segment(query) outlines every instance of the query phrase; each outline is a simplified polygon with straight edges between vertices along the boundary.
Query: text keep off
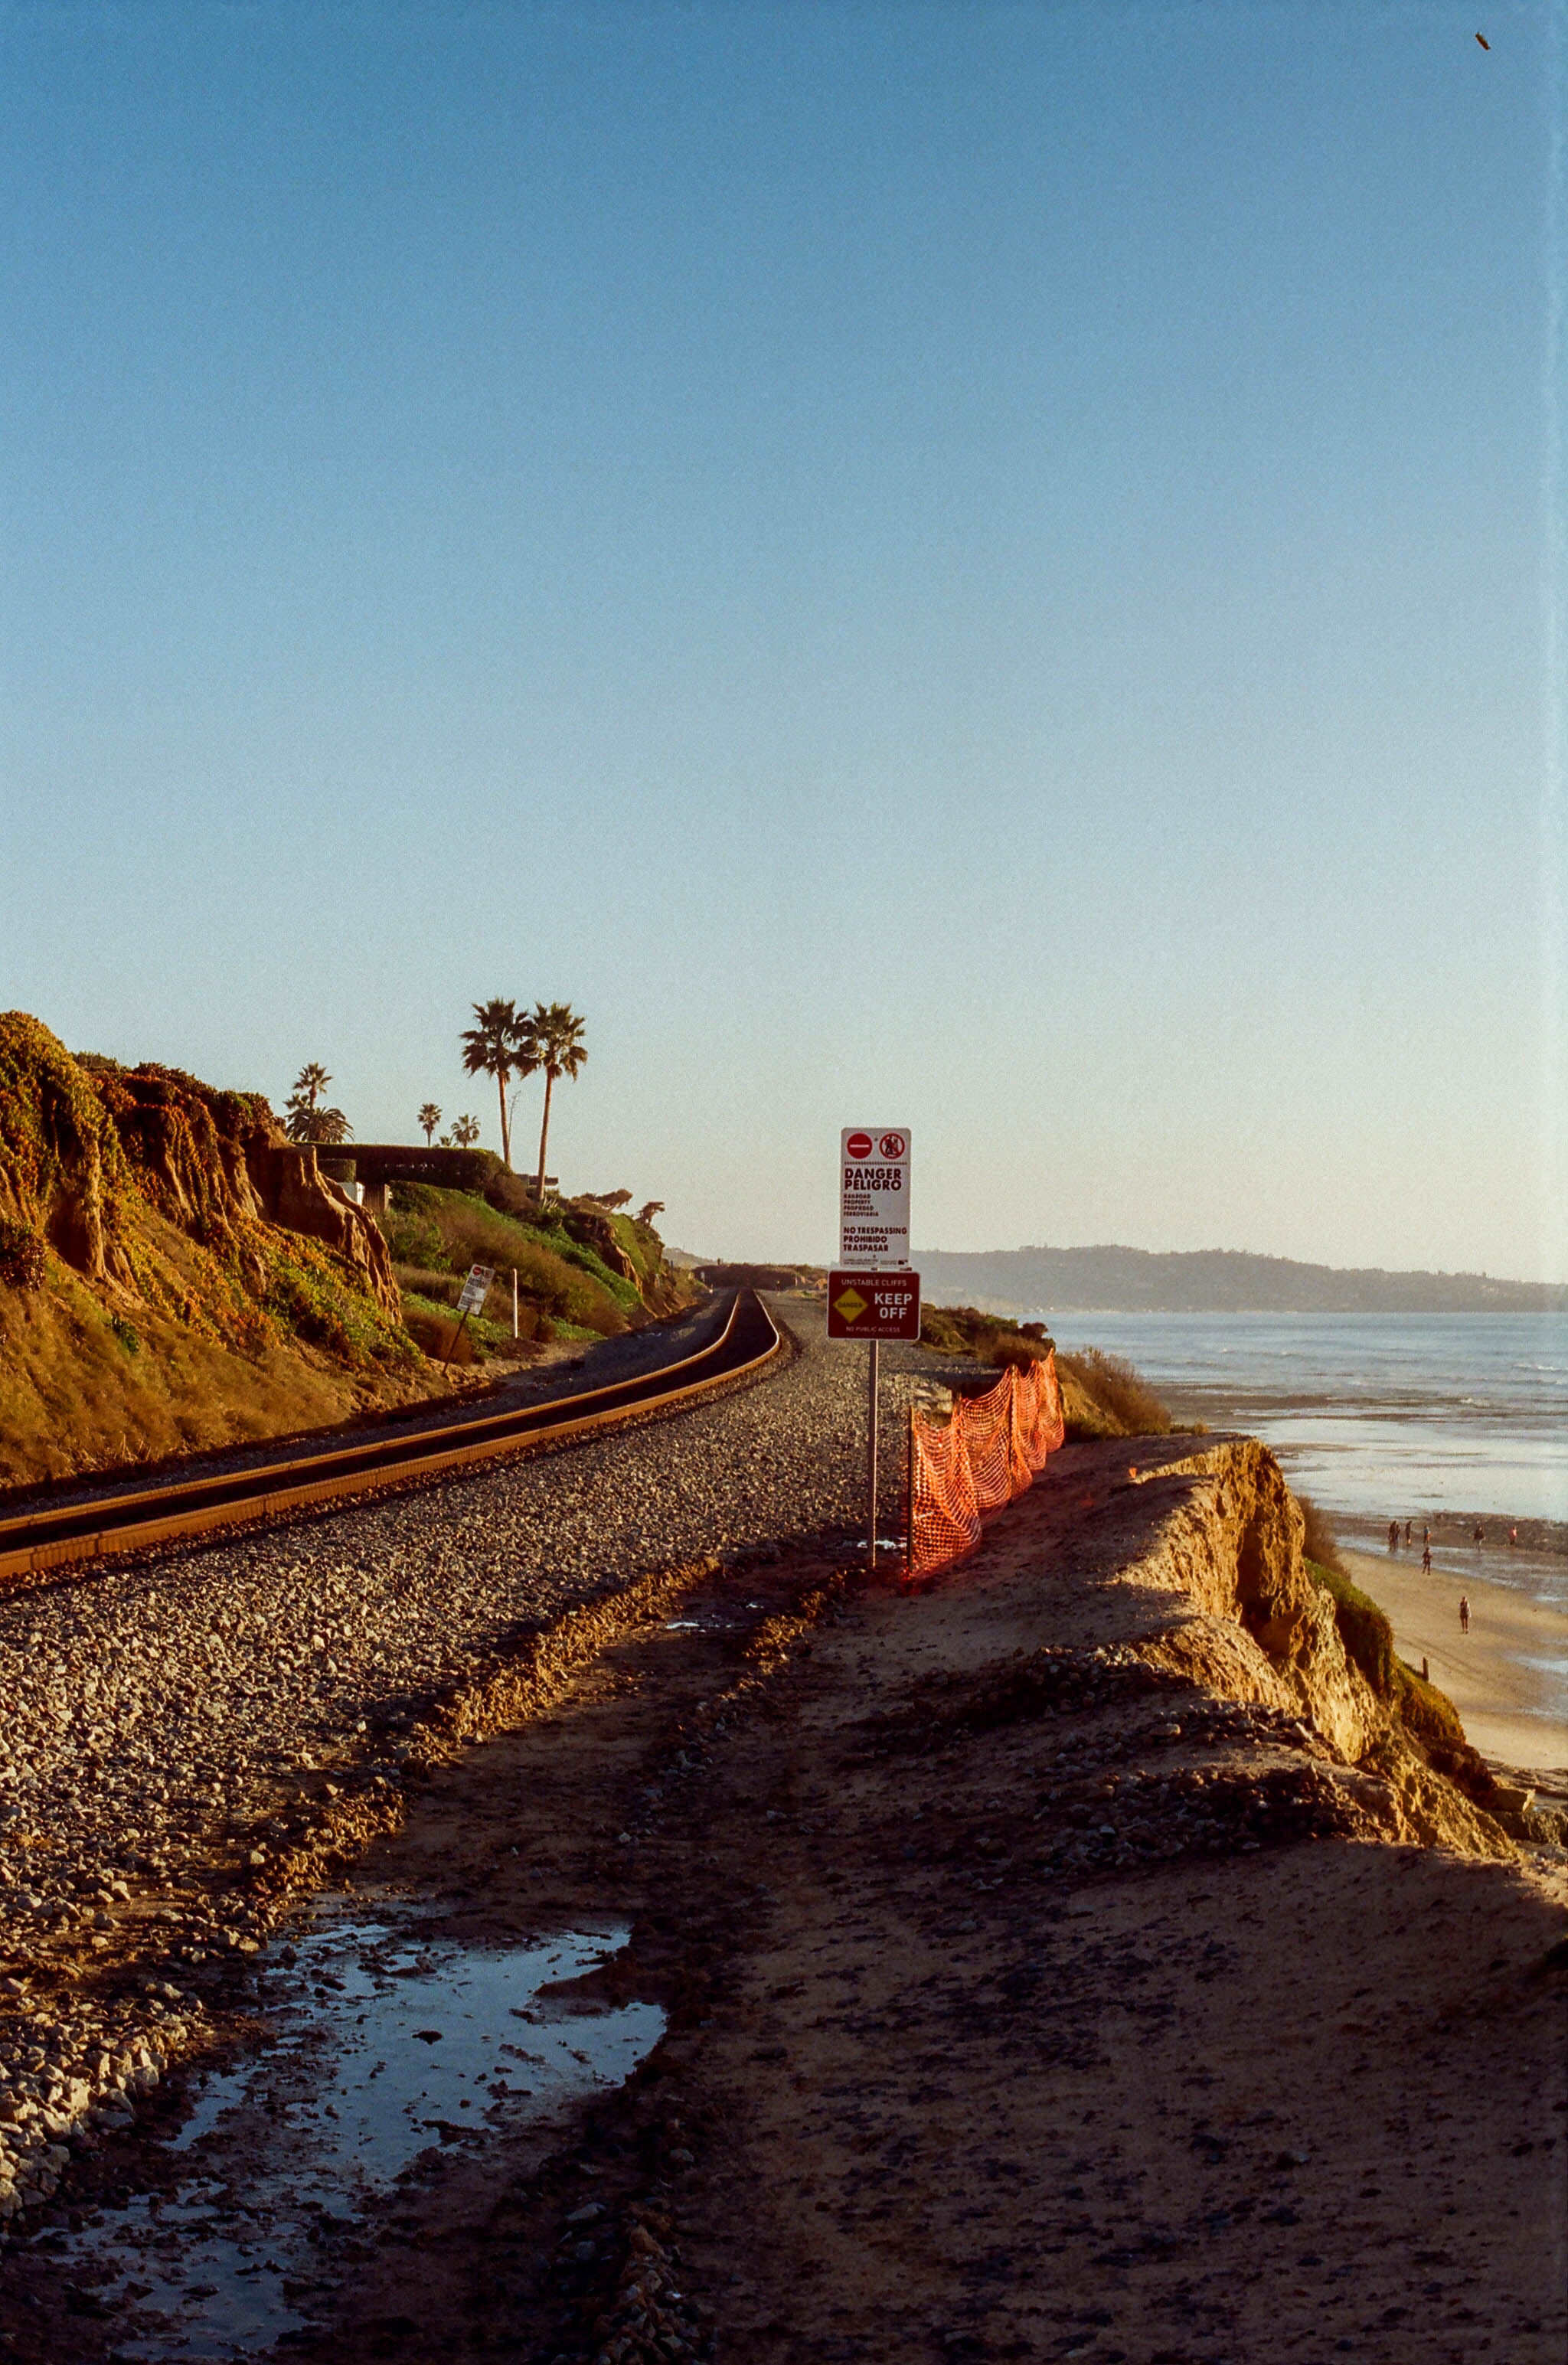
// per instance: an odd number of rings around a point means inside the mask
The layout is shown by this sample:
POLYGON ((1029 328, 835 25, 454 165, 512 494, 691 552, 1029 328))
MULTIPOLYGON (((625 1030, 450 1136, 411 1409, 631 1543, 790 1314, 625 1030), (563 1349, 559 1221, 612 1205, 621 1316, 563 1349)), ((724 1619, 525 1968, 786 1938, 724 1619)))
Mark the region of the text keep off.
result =
POLYGON ((910 1271, 879 1275, 858 1271, 834 1271, 829 1277, 827 1308, 829 1339, 918 1342, 920 1335, 921 1308, 919 1275, 910 1271))

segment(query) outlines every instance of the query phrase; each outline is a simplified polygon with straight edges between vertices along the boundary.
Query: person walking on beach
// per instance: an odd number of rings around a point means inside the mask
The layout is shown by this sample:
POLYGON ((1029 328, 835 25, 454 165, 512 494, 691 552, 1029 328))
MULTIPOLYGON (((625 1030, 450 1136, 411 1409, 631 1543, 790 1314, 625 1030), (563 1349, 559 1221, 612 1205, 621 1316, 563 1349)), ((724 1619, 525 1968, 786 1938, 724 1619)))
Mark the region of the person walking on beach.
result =
POLYGON ((1462 1596, 1459 1607, 1459 1613, 1462 1634, 1468 1634, 1470 1627, 1470 1607, 1467 1596, 1462 1596))
POLYGON ((1482 1525, 1477 1521, 1473 1532, 1473 1541, 1476 1548, 1480 1547, 1484 1541, 1484 1530, 1482 1525))
POLYGON ((1423 1573, 1431 1574, 1432 1561, 1429 1541, 1424 1543, 1422 1560, 1423 1573))
POLYGON ((1399 1532, 1397 1520, 1391 1520, 1388 1529, 1388 1549, 1392 1552, 1397 1548, 1399 1532))
POLYGON ((1413 1523, 1410 1519, 1406 1519, 1405 1526, 1404 1541, 1406 1547, 1412 1543, 1412 1530, 1413 1523))

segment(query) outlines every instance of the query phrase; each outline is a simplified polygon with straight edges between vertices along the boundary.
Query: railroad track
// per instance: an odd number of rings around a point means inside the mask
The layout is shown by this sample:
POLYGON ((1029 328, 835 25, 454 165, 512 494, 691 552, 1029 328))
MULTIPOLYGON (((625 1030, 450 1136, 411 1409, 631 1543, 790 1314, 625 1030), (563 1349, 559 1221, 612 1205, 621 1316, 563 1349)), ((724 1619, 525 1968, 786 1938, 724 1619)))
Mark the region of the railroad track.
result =
POLYGON ((738 1291, 718 1337, 694 1354, 619 1383, 542 1404, 380 1438, 221 1474, 126 1488, 80 1503, 0 1519, 0 1581, 28 1578, 76 1564, 285 1513, 413 1479, 433 1477, 495 1459, 604 1432, 652 1410, 682 1408, 738 1377, 760 1371, 782 1351, 782 1337, 754 1291, 738 1291))

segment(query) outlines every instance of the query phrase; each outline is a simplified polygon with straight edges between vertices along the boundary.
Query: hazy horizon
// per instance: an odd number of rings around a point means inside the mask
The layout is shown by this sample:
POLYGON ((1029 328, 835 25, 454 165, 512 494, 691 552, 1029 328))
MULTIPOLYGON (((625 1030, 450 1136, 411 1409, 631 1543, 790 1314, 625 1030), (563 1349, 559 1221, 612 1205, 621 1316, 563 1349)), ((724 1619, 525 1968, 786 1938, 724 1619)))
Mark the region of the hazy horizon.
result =
MULTIPOLYGON (((160 1060, 283 1101, 300 1065, 319 1059, 362 1139, 408 1138, 427 1099, 498 1136, 493 1087, 464 1079, 457 1043, 475 1000, 569 1000, 588 1019, 588 1066, 555 1096, 549 1163, 566 1185, 663 1199, 666 1237, 718 1256, 828 1259, 842 1124, 913 1129, 914 1238, 958 1250, 1051 1239, 1568 1282, 1565 1095, 1563 268, 1566 0, 1463 13, 1454 5, 839 5, 79 6, 63 0, 0 17, 0 189, 12 235, 0 280, 0 795, 10 856, 0 894, 0 1003, 33 1010, 73 1048, 160 1060)), ((517 1165, 536 1151, 538 1086, 519 1101, 517 1165)))
MULTIPOLYGON (((1238 1258, 1266 1262, 1302 1263, 1309 1270, 1348 1274, 1380 1272, 1393 1278, 1415 1277, 1444 1281, 1490 1281, 1510 1286, 1568 1288, 1568 1283, 1535 1283, 1508 1273, 1491 1273, 1476 1268, 1420 1268, 1355 1265, 1336 1266, 1265 1252, 1207 1244, 1182 1250, 1151 1250, 1127 1241, 1071 1242, 1038 1240, 1006 1244, 993 1242, 981 1249, 953 1249, 935 1241, 920 1241, 912 1252, 912 1268, 917 1268, 924 1259, 1004 1257, 1040 1254, 1055 1256, 1126 1255, 1139 1257, 1238 1258)), ((838 1261, 831 1248, 818 1258, 771 1256, 760 1250, 747 1257, 726 1260, 671 1236, 666 1244, 682 1255, 697 1257, 700 1261, 812 1266, 829 1269, 838 1261)))

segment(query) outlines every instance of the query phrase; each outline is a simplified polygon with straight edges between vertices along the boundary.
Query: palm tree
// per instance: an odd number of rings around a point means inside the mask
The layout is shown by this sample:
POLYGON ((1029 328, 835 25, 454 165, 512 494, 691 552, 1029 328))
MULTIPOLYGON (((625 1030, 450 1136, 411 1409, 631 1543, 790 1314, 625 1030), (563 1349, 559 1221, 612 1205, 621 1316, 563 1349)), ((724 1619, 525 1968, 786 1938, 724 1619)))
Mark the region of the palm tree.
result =
POLYGON ((353 1129, 342 1109, 319 1106, 320 1096, 332 1079, 319 1062, 309 1062, 300 1070, 286 1106, 286 1132, 289 1140, 295 1144, 330 1146, 342 1143, 352 1137, 353 1129))
POLYGON ((539 1063, 532 1061, 528 1038, 528 1023, 521 1018, 513 1002, 496 998, 482 1005, 473 1005, 476 1026, 463 1033, 465 1066, 468 1074, 491 1076, 497 1081, 499 1099, 503 1161, 510 1169, 510 1115, 507 1089, 513 1074, 526 1075, 539 1063))
POLYGON ((470 1115, 460 1115, 453 1123, 451 1138, 453 1146, 466 1149, 478 1142, 480 1131, 478 1120, 470 1115))
POLYGON ((542 1069, 546 1078, 536 1192, 542 1205, 544 1193, 548 1130, 554 1082, 562 1076, 575 1080, 588 1055, 582 1041, 586 1022, 566 1003, 546 1004, 538 1003, 524 1024, 528 1053, 534 1069, 542 1069))
POLYGON ((439 1106, 431 1102, 421 1105, 416 1121, 418 1126, 424 1133, 428 1146, 431 1144, 436 1127, 441 1123, 442 1112, 439 1106))

